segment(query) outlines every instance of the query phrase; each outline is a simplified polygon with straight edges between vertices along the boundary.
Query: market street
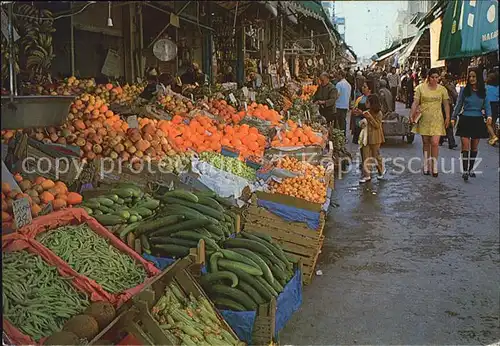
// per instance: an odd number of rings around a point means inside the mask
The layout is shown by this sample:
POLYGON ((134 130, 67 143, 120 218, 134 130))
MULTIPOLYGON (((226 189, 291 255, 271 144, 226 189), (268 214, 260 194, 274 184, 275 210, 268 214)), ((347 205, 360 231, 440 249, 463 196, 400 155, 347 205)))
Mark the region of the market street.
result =
MULTIPOLYGON (((482 141, 479 155, 484 158, 479 168, 484 173, 464 184, 459 172, 441 175, 437 178, 407 172, 394 176, 389 163, 387 181, 379 183, 375 180, 363 186, 358 185, 359 172, 351 172, 344 179, 336 181, 333 199, 340 206, 331 209, 325 233, 325 243, 316 269, 322 271, 322 276, 315 276, 311 285, 305 287, 302 306, 279 336, 283 345, 356 344, 489 344, 500 341, 498 286, 500 274, 498 247, 499 241, 498 147, 492 148, 482 141)), ((412 145, 404 144, 400 138, 391 137, 382 148, 382 156, 421 157, 421 142, 418 136, 412 145)), ((440 156, 449 160, 459 158, 459 148, 450 151, 445 144, 440 151, 440 156)))

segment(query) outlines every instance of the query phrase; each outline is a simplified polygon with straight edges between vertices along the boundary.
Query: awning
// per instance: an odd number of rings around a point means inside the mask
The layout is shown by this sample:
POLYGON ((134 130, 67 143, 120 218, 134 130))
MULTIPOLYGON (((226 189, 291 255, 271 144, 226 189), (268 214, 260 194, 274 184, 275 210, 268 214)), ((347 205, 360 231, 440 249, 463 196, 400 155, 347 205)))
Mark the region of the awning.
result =
POLYGON ((396 53, 404 49, 408 46, 408 44, 404 44, 394 49, 378 58, 374 61, 378 62, 382 61, 390 57, 396 53))
POLYGON ((306 16, 314 18, 318 20, 328 19, 321 4, 315 1, 288 1, 288 5, 292 7, 292 8, 306 16))
POLYGON ((499 50, 498 41, 498 0, 465 1, 461 0, 456 0, 449 3, 443 19, 440 41, 439 59, 449 59, 478 56, 499 50))
POLYGON ((406 61, 411 55, 416 46, 420 40, 421 37, 427 28, 424 29, 419 31, 412 40, 406 47, 406 48, 401 54, 399 57, 398 62, 400 65, 404 65, 406 61))

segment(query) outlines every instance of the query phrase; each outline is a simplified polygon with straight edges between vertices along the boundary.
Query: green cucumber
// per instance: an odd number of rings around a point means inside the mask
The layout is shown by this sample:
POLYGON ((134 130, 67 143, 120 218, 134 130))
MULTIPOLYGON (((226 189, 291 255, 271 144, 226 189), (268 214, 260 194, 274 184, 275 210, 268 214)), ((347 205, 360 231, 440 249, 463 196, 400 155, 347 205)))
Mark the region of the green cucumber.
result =
POLYGON ((224 297, 215 297, 214 299, 213 297, 213 302, 216 306, 228 309, 234 311, 238 311, 242 312, 247 310, 243 305, 231 299, 224 297))
POLYGON ((251 231, 251 234, 264 240, 267 242, 272 244, 273 240, 271 236, 257 232, 251 231))
POLYGON ((200 239, 204 240, 207 246, 216 250, 220 249, 216 242, 212 239, 202 234, 195 231, 183 230, 185 231, 179 231, 170 235, 174 238, 178 238, 191 240, 195 240, 199 241, 200 239))
POLYGON ((261 269, 244 263, 225 259, 219 259, 218 262, 218 266, 222 268, 224 268, 228 270, 236 268, 237 269, 244 271, 249 274, 255 276, 259 276, 263 274, 261 269))
POLYGON ((258 304, 262 304, 266 303, 266 302, 263 297, 259 294, 257 290, 256 290, 249 284, 241 280, 238 283, 238 284, 237 288, 246 293, 258 304))
POLYGON ((98 209, 102 211, 105 214, 111 214, 115 212, 115 210, 113 208, 105 206, 106 205, 101 204, 98 209))
POLYGON ((227 208, 229 208, 233 207, 233 205, 229 199, 227 198, 222 197, 218 196, 214 196, 216 197, 213 197, 218 203, 227 208))
MULTIPOLYGON (((128 233, 135 231, 139 225, 138 223, 133 223, 135 224, 128 225, 123 229, 120 231, 119 236, 120 238, 124 238, 126 237, 128 233)), ((130 223, 130 218, 129 221, 130 223)))
POLYGON ((115 211, 110 215, 117 215, 121 217, 125 220, 129 220, 130 216, 131 218, 131 213, 129 211, 125 210, 120 210, 122 211, 115 211))
POLYGON ((272 295, 276 297, 278 296, 278 293, 263 277, 259 276, 255 276, 256 280, 262 285, 266 287, 267 290, 271 292, 272 295))
POLYGON ((210 254, 209 263, 210 272, 214 273, 218 272, 218 260, 222 258, 223 258, 223 254, 220 252, 216 252, 211 255, 210 254))
POLYGON ((208 197, 198 197, 198 203, 212 208, 219 211, 220 212, 224 213, 225 211, 225 210, 217 201, 212 198, 208 197))
POLYGON ((294 264, 298 264, 299 260, 297 257, 290 255, 286 255, 287 260, 292 263, 294 264))
POLYGON ((220 221, 224 221, 224 217, 222 213, 210 207, 200 204, 193 203, 182 199, 171 197, 167 197, 162 200, 167 204, 178 204, 186 206, 196 210, 200 212, 205 215, 210 216, 220 221))
POLYGON ((267 248, 266 246, 259 242, 252 240, 239 238, 235 238, 233 239, 227 239, 224 243, 224 248, 244 248, 260 253, 265 254, 267 257, 274 256, 272 251, 267 248))
POLYGON ((191 248, 193 248, 197 247, 198 243, 198 241, 185 239, 168 237, 150 237, 148 238, 151 244, 170 244, 179 245, 191 248))
POLYGON ((146 208, 152 210, 154 210, 159 207, 160 203, 160 201, 156 199, 150 198, 147 199, 138 203, 135 207, 135 208, 140 207, 146 208))
POLYGON ((249 311, 256 310, 257 305, 248 294, 238 289, 223 285, 215 284, 210 287, 210 292, 213 292, 217 296, 221 295, 231 299, 238 303, 242 305, 249 311))
POLYGON ((228 259, 233 261, 240 262, 247 264, 256 268, 259 268, 259 265, 250 258, 247 257, 237 252, 235 252, 232 248, 231 250, 227 249, 221 249, 222 254, 223 254, 225 259, 228 259))
POLYGON ((97 209, 95 210, 93 210, 93 216, 95 217, 97 215, 104 215, 104 214, 101 210, 97 209))
POLYGON ((171 215, 164 217, 155 219, 155 220, 144 222, 138 227, 136 231, 136 235, 139 235, 145 232, 149 232, 153 231, 162 227, 165 227, 169 225, 175 224, 185 219, 183 218, 185 217, 178 215, 171 215))
POLYGON ((227 271, 217 271, 219 272, 211 273, 202 276, 200 279, 200 283, 204 286, 210 287, 210 285, 217 282, 218 281, 226 280, 230 280, 232 282, 231 287, 235 288, 238 284, 238 277, 234 273, 227 271))
POLYGON ((206 191, 197 191, 193 193, 199 198, 200 197, 207 197, 214 198, 216 197, 216 193, 214 191, 208 190, 204 190, 206 191))
POLYGON ((100 207, 100 203, 96 200, 92 199, 88 200, 86 200, 80 205, 93 209, 98 209, 100 207))
POLYGON ((287 268, 291 269, 293 266, 287 259, 285 254, 281 248, 277 245, 271 242, 266 241, 266 240, 255 235, 249 233, 245 231, 239 233, 245 238, 259 242, 263 245, 267 247, 270 251, 272 251, 276 258, 277 258, 285 264, 287 268))
POLYGON ((232 250, 240 255, 245 258, 248 258, 254 262, 259 266, 263 273, 263 275, 269 283, 273 283, 274 281, 274 277, 272 271, 264 260, 264 259, 259 256, 259 254, 255 253, 250 250, 242 248, 233 248, 232 250))
MULTIPOLYGON (((283 290, 283 285, 278 281, 280 280, 275 280, 272 282, 268 282, 278 294, 282 292, 283 290)), ((286 285, 286 282, 285 283, 286 285)))
POLYGON ((153 215, 153 211, 152 210, 145 207, 135 207, 131 209, 133 210, 143 217, 145 217, 153 215))
POLYGON ((158 255, 162 257, 184 257, 188 255, 190 251, 190 249, 191 248, 178 245, 170 244, 157 244, 153 245, 151 250, 153 254, 153 255, 158 256, 158 255))
POLYGON ((199 212, 191 208, 185 206, 179 205, 167 205, 163 210, 180 215, 182 215, 186 217, 186 219, 198 219, 207 218, 206 216, 199 212))
POLYGON ((94 215, 94 217, 101 225, 108 226, 112 226, 124 223, 125 221, 120 216, 116 215, 94 215))
POLYGON ((140 237, 142 247, 146 250, 151 250, 150 242, 149 241, 147 237, 143 234, 140 237))
POLYGON ((104 197, 97 197, 93 199, 97 201, 100 203, 100 204, 105 206, 110 207, 114 205, 114 201, 108 198, 104 197))
POLYGON ((150 236, 168 235, 174 232, 186 230, 193 230, 204 226, 211 223, 211 221, 206 219, 199 219, 197 220, 189 220, 178 223, 164 227, 148 234, 152 235, 150 236))
POLYGON ((258 281, 257 282, 256 277, 255 277, 243 271, 236 268, 229 270, 237 275, 239 280, 242 281, 242 280, 249 284, 264 298, 266 302, 269 302, 273 297, 274 296, 271 289, 269 289, 258 281))
POLYGON ((80 206, 80 208, 84 209, 87 213, 87 214, 91 215, 93 214, 93 210, 90 208, 86 206, 80 206))
POLYGON ((223 229, 219 226, 221 225, 211 224, 204 227, 209 231, 209 232, 214 234, 220 237, 224 236, 225 235, 223 229))
POLYGON ((124 199, 120 198, 118 198, 118 200, 114 203, 122 205, 125 203, 124 199))
POLYGON ((114 203, 119 202, 117 201, 121 198, 117 195, 115 194, 111 194, 109 195, 101 196, 109 199, 111 199, 114 203))
POLYGON ((188 191, 177 189, 179 190, 175 190, 167 192, 163 195, 162 199, 168 198, 169 197, 173 197, 194 203, 198 203, 198 197, 194 194, 188 191))

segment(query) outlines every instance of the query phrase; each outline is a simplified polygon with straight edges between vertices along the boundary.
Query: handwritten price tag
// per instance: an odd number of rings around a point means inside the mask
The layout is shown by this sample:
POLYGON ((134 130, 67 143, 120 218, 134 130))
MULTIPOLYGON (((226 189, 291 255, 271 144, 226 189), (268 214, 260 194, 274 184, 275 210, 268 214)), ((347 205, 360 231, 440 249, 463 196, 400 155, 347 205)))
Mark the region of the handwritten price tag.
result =
POLYGON ((245 100, 244 105, 245 112, 249 111, 248 110, 247 102, 245 100))
POLYGON ((267 97, 266 101, 269 105, 270 107, 274 109, 274 103, 268 98, 267 97))
POLYGON ((230 93, 229 96, 230 102, 236 105, 237 103, 237 101, 233 93, 230 93))
POLYGON ((249 95, 249 91, 247 87, 243 87, 242 90, 243 93, 246 99, 249 95))
POLYGON ((131 128, 138 128, 139 126, 137 116, 129 116, 127 119, 127 123, 130 129, 131 128))
POLYGON ((31 208, 28 198, 22 198, 14 201, 12 206, 16 228, 19 229, 26 225, 31 224, 32 220, 31 208))

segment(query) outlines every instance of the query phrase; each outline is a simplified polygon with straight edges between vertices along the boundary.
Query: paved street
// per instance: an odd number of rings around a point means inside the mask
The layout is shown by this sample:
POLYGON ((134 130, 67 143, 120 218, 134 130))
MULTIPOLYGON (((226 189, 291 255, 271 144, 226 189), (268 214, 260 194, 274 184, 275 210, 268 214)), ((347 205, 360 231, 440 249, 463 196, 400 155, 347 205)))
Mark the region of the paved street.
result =
MULTIPOLYGON (((359 172, 352 172, 336 182, 334 201, 340 206, 332 209, 325 232, 326 238, 318 266, 324 275, 315 277, 311 285, 305 288, 302 308, 292 319, 279 337, 283 345, 372 344, 489 344, 500 341, 499 306, 500 263, 499 256, 499 148, 490 148, 484 140, 480 147, 479 155, 483 160, 476 170, 484 172, 465 183, 461 178, 459 157, 460 149, 449 150, 445 143, 440 152, 450 170, 453 161, 457 172, 446 174, 442 173, 436 178, 406 171, 397 175, 394 163, 389 163, 387 181, 379 182, 375 179, 363 186, 358 185, 359 172)), ((407 160, 421 156, 421 142, 418 136, 412 145, 404 144, 400 138, 391 137, 381 150, 384 157, 401 157, 407 160)), ((417 172, 420 166, 417 161, 413 167, 417 172)))

